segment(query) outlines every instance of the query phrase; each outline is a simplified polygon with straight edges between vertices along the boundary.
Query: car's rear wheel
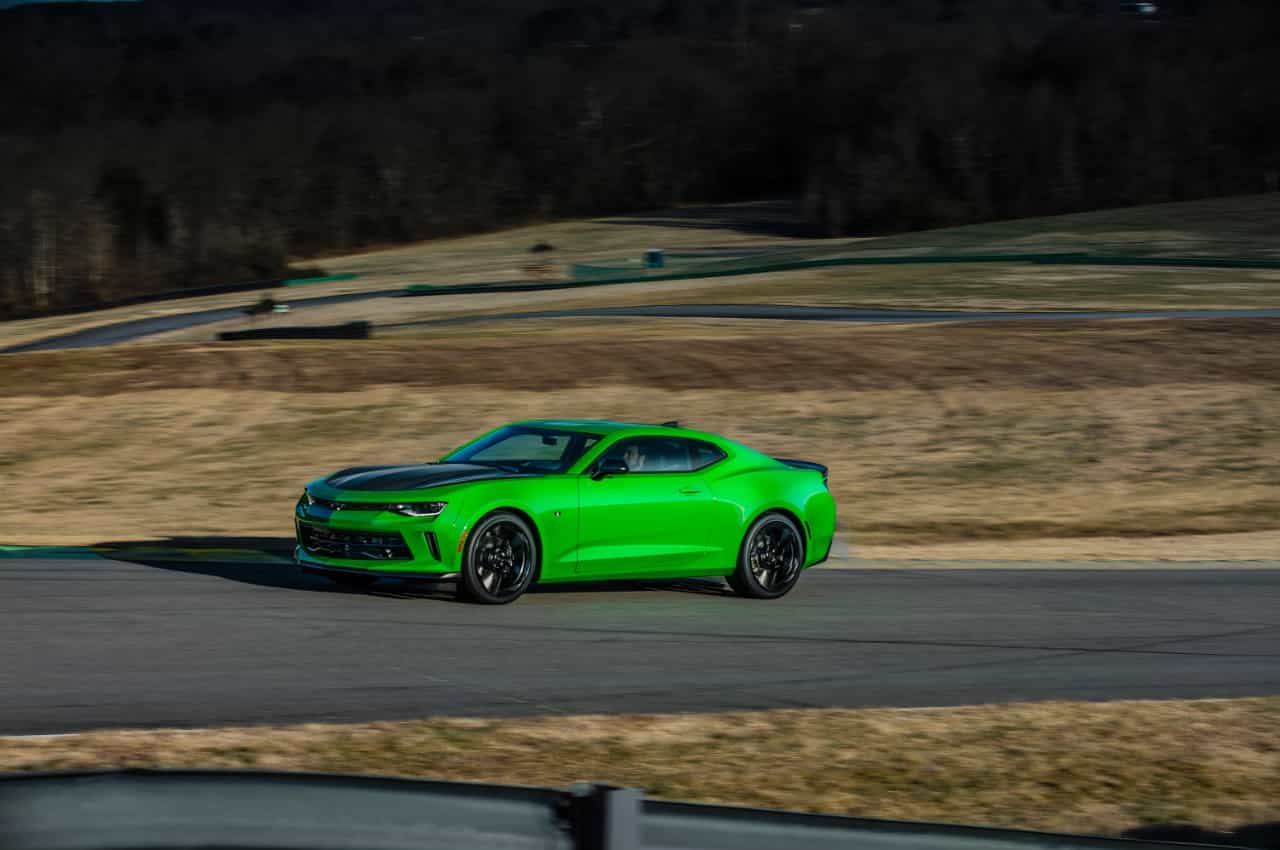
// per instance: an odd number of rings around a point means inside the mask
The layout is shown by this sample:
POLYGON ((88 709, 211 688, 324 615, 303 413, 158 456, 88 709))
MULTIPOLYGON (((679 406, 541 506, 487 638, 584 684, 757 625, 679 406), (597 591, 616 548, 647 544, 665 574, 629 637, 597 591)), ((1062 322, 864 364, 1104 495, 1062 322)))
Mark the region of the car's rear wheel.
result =
POLYGON ((329 579, 340 586, 351 589, 364 589, 373 585, 377 580, 377 576, 356 574, 354 573, 330 573, 326 574, 329 579))
POLYGON ((770 599, 781 597, 791 590, 797 582, 804 563, 805 549, 802 534, 794 521, 782 513, 770 512, 757 519, 748 530, 744 538, 735 572, 728 579, 730 586, 740 595, 751 598, 770 599))
POLYGON ((513 601, 525 592, 531 583, 537 570, 538 553, 534 531, 524 519, 511 512, 501 511, 489 515, 480 521, 469 535, 458 583, 459 598, 486 604, 505 604, 513 601))

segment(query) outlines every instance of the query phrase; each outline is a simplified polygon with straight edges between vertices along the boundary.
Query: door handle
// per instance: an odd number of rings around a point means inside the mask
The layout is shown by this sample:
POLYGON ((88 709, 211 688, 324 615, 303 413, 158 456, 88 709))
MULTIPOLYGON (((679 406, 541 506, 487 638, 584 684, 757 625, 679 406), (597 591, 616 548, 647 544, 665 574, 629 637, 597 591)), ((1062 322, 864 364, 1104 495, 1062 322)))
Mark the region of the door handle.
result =
POLYGON ((703 493, 704 491, 701 487, 695 486, 685 486, 680 489, 678 493, 685 495, 697 495, 703 493))

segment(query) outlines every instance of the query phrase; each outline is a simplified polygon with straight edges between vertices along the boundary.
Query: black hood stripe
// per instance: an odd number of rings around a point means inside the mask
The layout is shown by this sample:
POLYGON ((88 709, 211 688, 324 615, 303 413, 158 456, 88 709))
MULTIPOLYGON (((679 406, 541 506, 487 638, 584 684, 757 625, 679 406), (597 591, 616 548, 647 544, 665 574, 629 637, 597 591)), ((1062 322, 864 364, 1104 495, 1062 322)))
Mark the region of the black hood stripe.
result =
POLYGON ((330 476, 326 481, 328 485, 342 490, 361 491, 396 491, 426 489, 464 483, 501 479, 535 477, 525 473, 515 473, 488 466, 462 463, 432 463, 425 464, 364 467, 345 469, 330 476))

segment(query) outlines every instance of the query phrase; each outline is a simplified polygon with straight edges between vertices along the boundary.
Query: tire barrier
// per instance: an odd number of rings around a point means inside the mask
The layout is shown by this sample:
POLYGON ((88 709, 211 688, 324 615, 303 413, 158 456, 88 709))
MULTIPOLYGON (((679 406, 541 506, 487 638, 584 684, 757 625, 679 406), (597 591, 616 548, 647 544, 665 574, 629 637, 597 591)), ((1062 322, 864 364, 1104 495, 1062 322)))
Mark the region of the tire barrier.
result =
POLYGON ((366 321, 356 321, 339 325, 325 326, 287 326, 272 328, 258 328, 246 330, 219 332, 218 339, 224 341, 236 341, 274 339, 368 339, 371 335, 371 324, 366 321))

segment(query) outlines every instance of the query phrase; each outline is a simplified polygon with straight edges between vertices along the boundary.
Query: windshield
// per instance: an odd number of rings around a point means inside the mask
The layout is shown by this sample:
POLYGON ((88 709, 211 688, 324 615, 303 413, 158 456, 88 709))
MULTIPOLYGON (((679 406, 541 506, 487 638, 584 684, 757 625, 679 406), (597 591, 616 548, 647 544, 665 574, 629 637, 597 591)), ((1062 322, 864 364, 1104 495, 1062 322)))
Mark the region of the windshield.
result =
POLYGON ((522 471, 565 472, 592 446, 599 441, 600 435, 525 426, 510 426, 499 430, 446 456, 444 462, 462 462, 492 465, 522 471))

